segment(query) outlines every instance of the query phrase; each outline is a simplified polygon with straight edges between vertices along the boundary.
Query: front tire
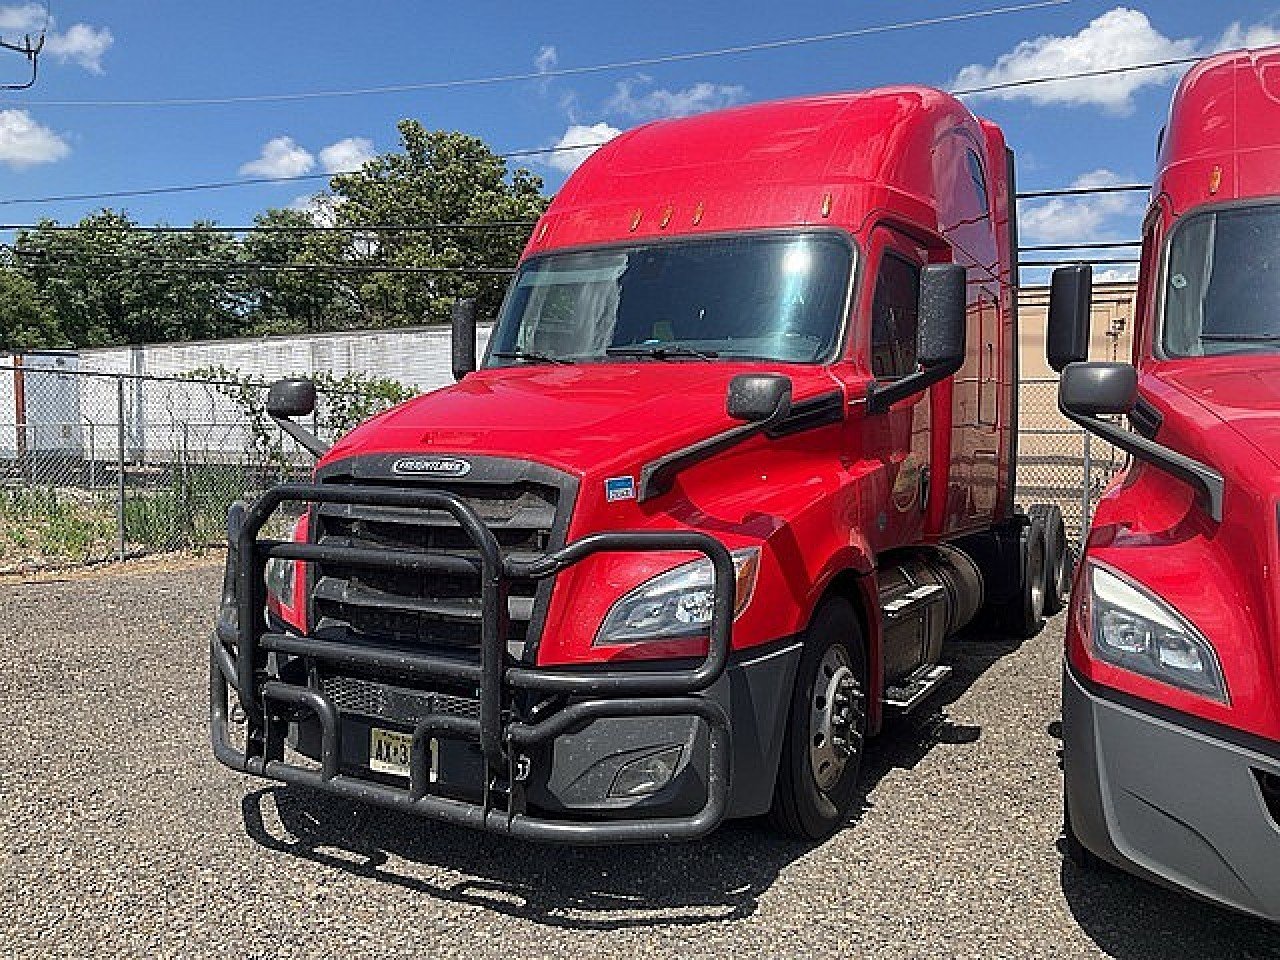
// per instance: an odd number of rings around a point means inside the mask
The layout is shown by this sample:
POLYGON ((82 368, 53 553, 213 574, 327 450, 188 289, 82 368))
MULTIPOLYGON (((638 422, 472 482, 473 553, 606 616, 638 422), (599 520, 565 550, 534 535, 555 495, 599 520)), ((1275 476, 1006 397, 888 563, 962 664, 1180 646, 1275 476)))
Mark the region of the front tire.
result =
POLYGON ((865 647, 857 617, 849 600, 831 596, 818 607, 804 636, 803 652, 794 688, 770 817, 776 828, 792 836, 810 841, 827 839, 846 822, 855 797, 866 732, 867 698, 867 673, 865 647))

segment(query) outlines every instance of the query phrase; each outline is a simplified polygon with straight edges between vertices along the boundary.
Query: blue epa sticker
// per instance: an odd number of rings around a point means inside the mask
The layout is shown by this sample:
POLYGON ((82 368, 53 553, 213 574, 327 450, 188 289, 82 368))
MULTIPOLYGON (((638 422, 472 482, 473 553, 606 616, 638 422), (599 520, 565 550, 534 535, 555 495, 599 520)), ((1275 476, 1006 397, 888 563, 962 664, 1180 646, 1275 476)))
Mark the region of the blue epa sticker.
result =
POLYGON ((636 496, 634 479, 630 476, 610 478, 605 480, 606 502, 612 502, 627 500, 634 500, 636 496))

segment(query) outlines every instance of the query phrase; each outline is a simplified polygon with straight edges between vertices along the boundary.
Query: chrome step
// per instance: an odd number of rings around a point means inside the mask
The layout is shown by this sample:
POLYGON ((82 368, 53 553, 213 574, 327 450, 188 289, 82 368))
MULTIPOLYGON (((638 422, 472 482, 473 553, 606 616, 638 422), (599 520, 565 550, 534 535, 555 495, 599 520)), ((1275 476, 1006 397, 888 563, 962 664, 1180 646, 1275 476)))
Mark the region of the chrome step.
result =
POLYGON ((882 612, 887 619, 898 619, 916 610, 933 602, 936 597, 945 592, 943 587, 935 584, 925 584, 895 598, 882 605, 882 612))
POLYGON ((884 695, 884 706, 893 712, 905 714, 911 712, 932 693, 936 691, 953 672, 951 666, 939 665, 923 665, 899 683, 886 688, 884 695))

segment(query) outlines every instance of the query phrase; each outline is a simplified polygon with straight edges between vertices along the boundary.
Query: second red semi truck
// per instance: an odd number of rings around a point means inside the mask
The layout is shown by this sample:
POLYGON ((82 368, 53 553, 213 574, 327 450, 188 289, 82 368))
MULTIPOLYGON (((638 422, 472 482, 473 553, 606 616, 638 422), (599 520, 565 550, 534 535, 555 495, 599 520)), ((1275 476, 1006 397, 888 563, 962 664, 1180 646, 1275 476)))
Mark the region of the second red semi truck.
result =
POLYGON ((911 711, 946 679, 942 642, 979 616, 1027 636, 1063 601, 1068 584, 1062 521, 1055 508, 1015 507, 1017 340, 1013 161, 1000 130, 936 89, 902 87, 749 106, 635 129, 601 148, 571 176, 534 229, 477 371, 474 316, 462 304, 455 315, 455 384, 371 419, 328 449, 290 418, 311 411, 315 389, 304 380, 277 383, 268 404, 280 423, 320 457, 312 483, 280 486, 232 512, 226 586, 211 651, 211 725, 216 756, 234 769, 392 806, 450 822, 542 840, 603 843, 699 837, 725 818, 767 813, 790 834, 821 839, 843 824, 855 798, 862 748, 891 712, 911 711), (264 523, 285 502, 303 507, 292 541, 264 537, 264 523))
POLYGON ((1049 334, 1051 363, 1063 371, 1059 404, 1069 417, 1130 453, 1134 459, 1100 502, 1076 580, 1067 626, 1063 717, 1068 849, 1076 862, 1105 861, 1246 912, 1280 923, 1280 48, 1222 54, 1192 68, 1174 95, 1144 227, 1132 365, 1078 362, 1087 359, 1087 285, 1075 267, 1055 275, 1049 334), (1128 414, 1132 432, 1105 417, 1128 414))

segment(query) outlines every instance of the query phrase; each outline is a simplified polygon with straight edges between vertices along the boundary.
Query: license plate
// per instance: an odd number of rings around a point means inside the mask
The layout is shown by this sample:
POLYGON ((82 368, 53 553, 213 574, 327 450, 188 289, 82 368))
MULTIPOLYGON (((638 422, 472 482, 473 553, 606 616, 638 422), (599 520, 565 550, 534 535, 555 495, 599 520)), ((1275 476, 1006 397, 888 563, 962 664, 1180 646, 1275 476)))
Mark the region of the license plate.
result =
POLYGON ((372 771, 406 777, 410 775, 410 761, 413 739, 411 734, 374 727, 370 732, 369 766, 372 771))

